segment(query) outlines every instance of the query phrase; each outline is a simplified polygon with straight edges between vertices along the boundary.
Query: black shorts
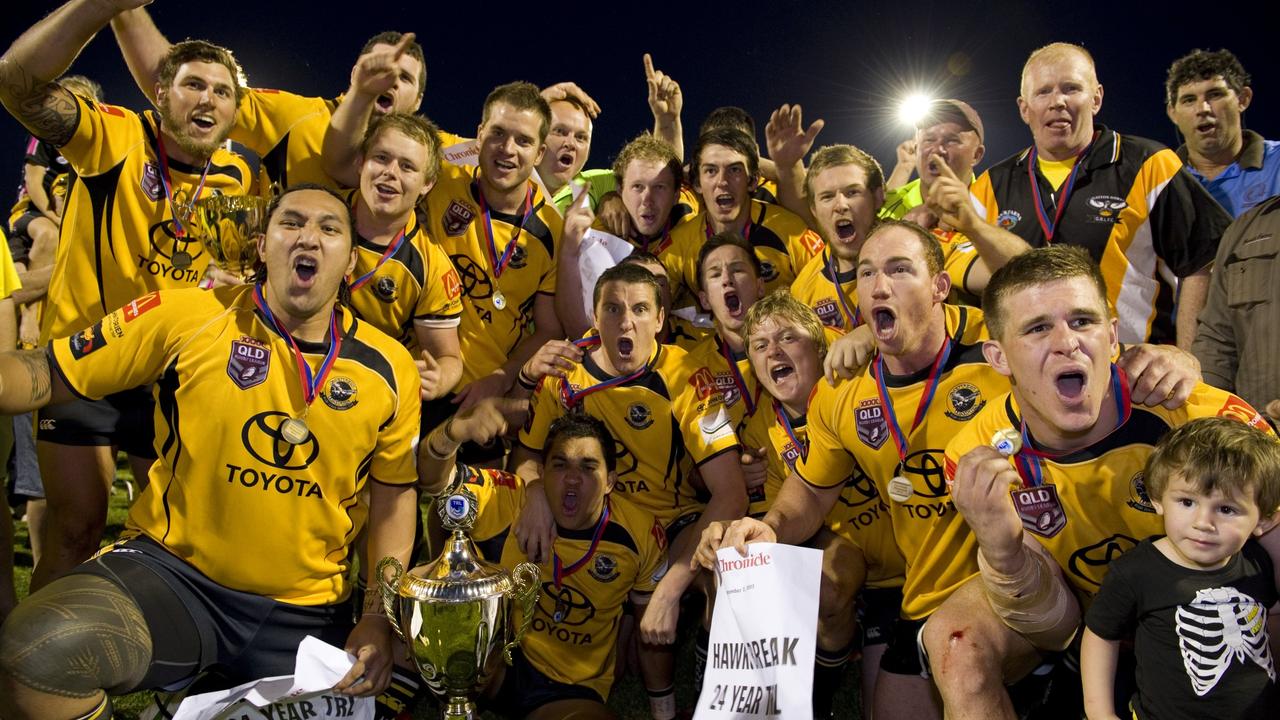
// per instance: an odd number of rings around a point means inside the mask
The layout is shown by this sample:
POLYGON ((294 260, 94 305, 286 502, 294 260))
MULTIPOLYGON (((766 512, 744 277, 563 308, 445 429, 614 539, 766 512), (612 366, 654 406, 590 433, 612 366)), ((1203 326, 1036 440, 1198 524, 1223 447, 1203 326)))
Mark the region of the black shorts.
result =
POLYGON ((530 663, 519 648, 513 650, 513 663, 506 670, 502 684, 492 700, 493 709, 503 716, 512 717, 524 717, 544 705, 561 700, 586 700, 604 703, 604 699, 593 690, 585 686, 562 683, 547 677, 530 663))
POLYGON ((892 623, 885 652, 881 658, 880 667, 882 671, 900 675, 913 675, 923 677, 930 677, 927 660, 921 637, 921 632, 927 619, 912 620, 896 617, 892 623))
POLYGON ((674 543, 681 533, 686 529, 697 523, 701 516, 701 511, 695 511, 680 516, 675 519, 665 527, 666 542, 668 548, 672 547, 674 543))
POLYGON ((71 571, 101 576, 121 587, 139 605, 151 635, 153 653, 147 674, 134 690, 182 687, 200 672, 212 667, 221 669, 232 685, 266 677, 293 674, 298 646, 309 634, 337 647, 343 647, 352 627, 350 602, 321 606, 297 606, 221 586, 147 537, 122 541, 71 571))
POLYGON ((857 608, 857 617, 862 648, 890 642, 894 625, 898 620, 901 609, 903 595, 900 587, 892 588, 874 588, 864 587, 860 593, 857 608))
POLYGON ((117 393, 96 401, 76 398, 68 402, 41 408, 37 413, 37 440, 61 445, 82 446, 115 446, 132 456, 154 459, 158 456, 154 448, 154 401, 149 385, 117 393))

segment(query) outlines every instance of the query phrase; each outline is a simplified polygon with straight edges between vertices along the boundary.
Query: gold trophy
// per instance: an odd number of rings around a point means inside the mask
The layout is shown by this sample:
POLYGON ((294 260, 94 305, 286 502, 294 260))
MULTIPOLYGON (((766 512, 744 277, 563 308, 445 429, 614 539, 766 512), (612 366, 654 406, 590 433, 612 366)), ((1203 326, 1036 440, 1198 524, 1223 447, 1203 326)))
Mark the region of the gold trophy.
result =
POLYGON ((408 655, 427 684, 446 704, 442 720, 474 720, 478 715, 473 699, 488 683, 497 667, 500 646, 507 665, 512 664, 511 652, 530 627, 539 588, 539 568, 528 562, 518 565, 513 573, 481 559, 467 532, 473 527, 477 509, 476 496, 464 486, 438 501, 438 511, 445 529, 452 533, 436 561, 406 571, 394 557, 383 558, 376 569, 384 606, 393 628, 408 647, 408 655), (512 602, 520 602, 523 618, 518 632, 512 634, 512 602))
POLYGON ((199 200, 193 205, 188 221, 189 233, 209 253, 212 263, 228 273, 241 277, 247 275, 257 260, 257 238, 265 232, 269 198, 246 195, 237 196, 213 195, 199 200))

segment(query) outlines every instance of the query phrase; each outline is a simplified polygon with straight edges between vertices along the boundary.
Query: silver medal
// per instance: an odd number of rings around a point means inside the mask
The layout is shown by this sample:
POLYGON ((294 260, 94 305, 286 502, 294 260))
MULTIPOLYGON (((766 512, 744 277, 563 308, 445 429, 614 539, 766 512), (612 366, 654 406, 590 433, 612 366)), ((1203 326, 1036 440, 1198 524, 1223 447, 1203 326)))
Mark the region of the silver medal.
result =
POLYGON ((492 297, 492 301, 495 308, 502 311, 506 306, 506 302, 505 297, 501 291, 495 291, 492 297))
POLYGON ((901 476, 896 476, 889 481, 888 486, 888 494, 892 500, 900 503, 908 501, 914 493, 912 484, 905 478, 901 476))
POLYGON ((299 445, 306 441, 310 436, 310 432, 308 427, 302 419, 294 418, 289 418, 282 423, 280 427, 280 435, 283 440, 292 445, 299 445))

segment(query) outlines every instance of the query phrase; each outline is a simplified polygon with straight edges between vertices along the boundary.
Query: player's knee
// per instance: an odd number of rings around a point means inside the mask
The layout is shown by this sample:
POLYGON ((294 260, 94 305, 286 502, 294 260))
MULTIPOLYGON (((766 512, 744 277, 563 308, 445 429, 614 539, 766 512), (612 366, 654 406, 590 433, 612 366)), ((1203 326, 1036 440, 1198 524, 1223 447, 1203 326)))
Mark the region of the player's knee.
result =
POLYGON ((857 594, 864 583, 865 575, 865 560, 857 547, 845 541, 838 541, 832 543, 823 549, 823 563, 819 594, 819 611, 821 615, 836 615, 851 614, 857 594))
POLYGON ((949 622, 934 615, 924 627, 923 640, 928 655, 930 668, 936 683, 943 694, 957 696, 990 692, 1003 685, 1002 660, 998 650, 986 635, 970 624, 949 622))
POLYGON ((59 579, 34 594, 16 607, 0 630, 0 672, 6 681, 41 692, 69 697, 88 697, 100 690, 119 692, 130 690, 144 677, 151 655, 150 636, 137 605, 113 583, 101 577, 78 574, 59 579))

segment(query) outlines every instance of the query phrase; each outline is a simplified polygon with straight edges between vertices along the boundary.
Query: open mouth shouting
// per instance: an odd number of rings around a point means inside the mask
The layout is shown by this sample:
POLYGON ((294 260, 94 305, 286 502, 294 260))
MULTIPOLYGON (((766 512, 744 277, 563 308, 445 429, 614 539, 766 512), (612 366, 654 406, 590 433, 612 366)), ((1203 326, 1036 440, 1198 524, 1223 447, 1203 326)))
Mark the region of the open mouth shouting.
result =
POLYGON ((1211 120, 1206 120, 1196 125, 1195 129, 1197 134, 1201 136, 1211 136, 1215 134, 1216 130, 1216 122, 1211 120))
POLYGON ((378 199, 385 202, 392 201, 401 194, 398 188, 392 184, 379 182, 374 184, 374 189, 378 199))
POLYGON ((575 154, 569 150, 564 150, 557 155, 555 169, 556 173, 565 173, 571 171, 574 165, 576 158, 575 154))
POLYGON ((851 243, 856 239, 858 232, 851 218, 840 218, 835 221, 834 227, 836 239, 843 243, 851 243))
POLYGON ((796 369, 790 360, 784 357, 771 361, 768 370, 769 377, 775 387, 766 389, 774 396, 784 400, 794 394, 789 391, 798 379, 796 369))
POLYGON ((1054 386, 1061 402, 1068 405, 1074 405, 1083 401, 1087 387, 1087 375, 1085 371, 1080 369, 1071 368, 1059 372, 1054 379, 1054 386))
POLYGON ((620 337, 616 339, 615 349, 620 359, 629 364, 634 359, 635 349, 635 344, 633 339, 628 337, 620 337))
POLYGON ((207 133, 215 128, 217 123, 215 118, 212 113, 204 111, 198 111, 191 116, 191 124, 201 133, 207 133))
POLYGON ((745 316, 746 310, 743 303, 736 290, 728 287, 723 294, 723 302, 729 316, 735 319, 740 319, 745 316))
POLYGON ((872 309, 870 315, 872 324, 876 339, 883 342, 892 339, 896 333, 896 326, 897 318, 894 311, 884 306, 877 306, 872 309))
POLYGON ((375 101, 375 109, 381 113, 391 113, 394 107, 394 96, 390 94, 385 93, 378 96, 375 101))
POLYGON ((294 258, 292 269, 296 281, 296 285, 304 289, 310 288, 314 283, 315 277, 318 271, 318 259, 311 255, 301 254, 294 258))
POLYGON ((570 517, 576 516, 579 508, 579 497, 577 491, 571 488, 566 488, 563 493, 561 500, 561 508, 565 516, 570 517))
POLYGON ((728 213, 734 210, 737 204, 732 194, 728 193, 723 193, 715 196, 715 203, 717 208, 723 213, 728 213))

